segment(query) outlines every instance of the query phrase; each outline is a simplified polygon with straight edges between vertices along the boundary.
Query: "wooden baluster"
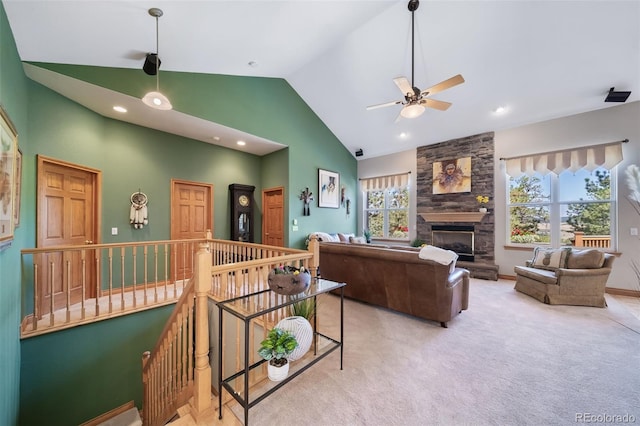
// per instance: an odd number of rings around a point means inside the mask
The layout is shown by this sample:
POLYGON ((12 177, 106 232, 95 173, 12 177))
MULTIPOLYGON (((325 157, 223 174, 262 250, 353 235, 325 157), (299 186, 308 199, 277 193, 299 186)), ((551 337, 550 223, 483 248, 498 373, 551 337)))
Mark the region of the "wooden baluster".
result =
MULTIPOLYGON (((169 259, 169 244, 165 243, 164 246, 164 258, 165 256, 164 263, 164 300, 166 300, 168 296, 168 288, 167 288, 169 277, 168 271, 169 259)), ((172 248, 173 250, 173 245, 172 248)))
POLYGON ((86 251, 83 249, 81 252, 81 262, 82 266, 81 281, 81 319, 85 319, 85 309, 86 287, 86 251))
MULTIPOLYGON (((136 288, 137 280, 137 246, 132 246, 133 271, 133 286, 132 297, 134 310, 136 308, 137 304, 137 298, 136 294, 137 286, 136 288)), ((126 251, 125 249, 125 253, 126 255, 126 251)))
POLYGON ((109 266, 109 284, 108 293, 109 309, 109 313, 113 312, 113 276, 113 249, 109 248, 108 254, 109 266))
POLYGON ((149 371, 147 370, 147 366, 149 359, 150 355, 151 355, 149 351, 145 351, 142 356, 142 372, 143 394, 142 416, 146 425, 150 424, 150 415, 151 399, 149 394, 150 392, 150 388, 149 371))
POLYGON ((148 246, 144 244, 143 248, 144 266, 144 306, 148 305, 147 293, 148 267, 147 269, 148 253, 148 246))
POLYGON ((101 288, 100 265, 100 256, 101 254, 99 250, 97 250, 93 253, 95 253, 95 284, 96 288, 95 307, 95 317, 100 316, 100 305, 99 301, 101 296, 101 288))
POLYGON ((68 258, 66 261, 66 287, 64 281, 64 276, 62 277, 63 283, 63 288, 65 289, 66 297, 66 314, 65 323, 69 323, 71 319, 71 310, 70 312, 71 304, 71 291, 72 291, 71 287, 72 283, 71 272, 71 262, 68 258))
POLYGON ((54 278, 55 266, 53 262, 50 262, 50 272, 49 276, 50 288, 50 326, 54 326, 54 315, 55 317, 54 310, 54 278))
POLYGON ((121 269, 121 303, 120 310, 123 311, 125 306, 125 297, 124 299, 125 291, 125 259, 126 251, 125 247, 121 247, 120 251, 121 269))
POLYGON ((39 286, 38 278, 39 276, 38 265, 36 261, 36 256, 34 256, 33 267, 34 265, 34 312, 33 319, 32 330, 37 330, 37 326, 39 313, 39 298, 38 296, 40 291, 39 286))
POLYGON ((154 244, 154 303, 157 303, 158 299, 157 289, 158 285, 158 244, 154 244))

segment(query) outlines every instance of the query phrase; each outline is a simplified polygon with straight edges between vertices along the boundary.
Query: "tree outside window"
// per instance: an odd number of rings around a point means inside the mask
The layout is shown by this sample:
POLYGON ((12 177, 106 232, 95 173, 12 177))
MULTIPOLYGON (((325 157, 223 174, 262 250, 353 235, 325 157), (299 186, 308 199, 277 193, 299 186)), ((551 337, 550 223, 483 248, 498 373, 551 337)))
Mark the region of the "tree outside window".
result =
POLYGON ((391 188, 384 190, 371 190, 364 193, 365 204, 364 217, 364 225, 369 231, 372 237, 376 238, 409 239, 408 213, 409 207, 409 192, 407 187, 403 188, 391 188))
POLYGON ((553 246, 572 245, 587 247, 614 248, 612 230, 613 215, 615 200, 613 179, 616 175, 603 168, 599 168, 591 172, 582 169, 576 172, 566 171, 557 176, 551 173, 545 176, 537 174, 530 176, 525 175, 517 178, 509 178, 509 197, 508 204, 510 223, 508 243, 513 244, 548 244, 553 246))

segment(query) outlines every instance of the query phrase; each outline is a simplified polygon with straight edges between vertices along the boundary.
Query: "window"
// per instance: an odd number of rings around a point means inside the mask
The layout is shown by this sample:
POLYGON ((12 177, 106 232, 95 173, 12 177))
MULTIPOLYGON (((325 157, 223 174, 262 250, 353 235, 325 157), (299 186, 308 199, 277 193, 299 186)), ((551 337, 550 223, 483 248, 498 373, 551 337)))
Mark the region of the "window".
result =
POLYGON ((509 225, 508 244, 547 244, 554 247, 570 245, 581 247, 614 248, 616 199, 616 173, 603 167, 599 167, 591 172, 584 169, 573 172, 567 169, 558 175, 551 173, 544 175, 538 173, 516 177, 509 177, 508 200, 509 225))
POLYGON ((372 238, 384 238, 405 239, 409 239, 409 229, 408 225, 409 211, 409 192, 407 187, 402 188, 391 188, 383 190, 369 190, 364 193, 365 207, 363 225, 370 231, 372 238))
POLYGON ((373 238, 401 239, 406 241, 409 237, 409 173, 361 179, 361 188, 363 192, 364 207, 363 212, 363 225, 370 233, 373 238))

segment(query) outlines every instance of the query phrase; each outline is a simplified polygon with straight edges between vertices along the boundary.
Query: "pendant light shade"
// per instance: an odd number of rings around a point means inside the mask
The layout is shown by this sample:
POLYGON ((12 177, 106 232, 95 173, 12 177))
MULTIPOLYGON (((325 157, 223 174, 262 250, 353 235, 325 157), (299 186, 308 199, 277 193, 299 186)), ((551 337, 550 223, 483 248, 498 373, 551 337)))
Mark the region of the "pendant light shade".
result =
POLYGON ((142 100, 146 105, 156 109, 163 110, 172 110, 172 105, 166 96, 161 93, 156 91, 152 91, 147 93, 142 99, 142 100))
POLYGON ((148 10, 148 14, 156 18, 156 53, 147 55, 147 58, 143 67, 144 71, 148 74, 156 76, 156 90, 147 93, 142 99, 144 104, 155 109, 164 110, 172 110, 172 105, 168 98, 159 91, 159 67, 160 63, 159 52, 159 41, 158 20, 163 14, 162 10, 158 8, 152 8, 148 10), (150 64, 155 66, 155 73, 152 74, 148 69, 150 64))

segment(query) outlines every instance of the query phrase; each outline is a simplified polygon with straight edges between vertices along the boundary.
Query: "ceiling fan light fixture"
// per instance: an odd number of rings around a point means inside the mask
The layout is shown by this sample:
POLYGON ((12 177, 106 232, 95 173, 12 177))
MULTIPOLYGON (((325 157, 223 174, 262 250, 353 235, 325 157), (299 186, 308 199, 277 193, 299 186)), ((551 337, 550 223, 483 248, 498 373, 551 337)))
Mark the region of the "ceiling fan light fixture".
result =
POLYGON ((415 118, 423 114, 425 109, 426 108, 422 105, 417 103, 414 103, 407 105, 402 109, 400 113, 402 117, 407 118, 415 118))
POLYGON ((159 91, 159 68, 160 64, 159 53, 159 40, 158 19, 163 15, 163 11, 158 8, 152 8, 148 10, 149 15, 150 15, 156 19, 156 54, 148 54, 143 69, 147 74, 156 76, 156 90, 147 93, 142 99, 144 104, 152 108, 160 110, 172 110, 172 105, 168 98, 159 91), (146 68, 148 64, 155 67, 155 74, 151 74, 146 68))

